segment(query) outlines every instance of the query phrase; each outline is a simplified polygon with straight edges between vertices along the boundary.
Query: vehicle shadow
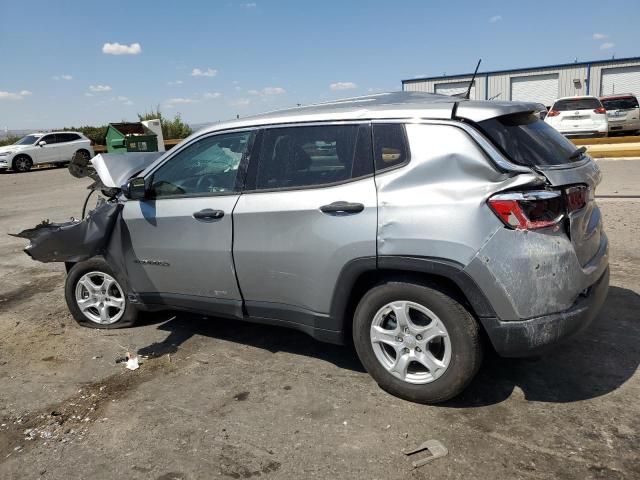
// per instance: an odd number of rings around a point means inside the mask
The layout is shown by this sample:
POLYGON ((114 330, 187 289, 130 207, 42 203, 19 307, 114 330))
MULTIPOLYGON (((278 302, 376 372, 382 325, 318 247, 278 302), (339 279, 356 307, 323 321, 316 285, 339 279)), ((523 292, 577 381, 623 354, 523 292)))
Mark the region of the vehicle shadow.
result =
POLYGON ((301 332, 286 328, 218 318, 210 318, 198 315, 181 312, 159 312, 146 314, 146 319, 139 325, 150 324, 159 324, 158 329, 169 332, 167 338, 161 342, 154 343, 138 350, 138 354, 152 357, 156 357, 177 352, 180 346, 192 337, 198 335, 252 346, 272 352, 284 352, 313 357, 332 363, 340 368, 360 372, 365 372, 353 347, 334 345, 320 342, 301 332))
POLYGON ((43 164, 32 167, 33 168, 26 172, 20 172, 15 170, 9 169, 4 169, 0 170, 0 174, 9 175, 36 174, 34 173, 40 172, 59 169, 68 167, 66 164, 43 164))
POLYGON ((527 359, 511 359, 501 358, 494 354, 487 355, 479 373, 462 395, 448 402, 443 406, 458 408, 485 406, 502 402, 510 396, 516 386, 522 390, 527 400, 542 402, 567 403, 598 397, 614 391, 634 375, 640 363, 640 296, 631 290, 610 286, 609 294, 599 315, 585 331, 544 356, 527 359))
MULTIPOLYGON (((640 362, 640 296, 628 289, 611 287, 606 302, 596 320, 582 333, 543 357, 524 359, 507 359, 488 352, 477 376, 461 395, 441 405, 450 408, 463 408, 493 405, 508 399, 516 387, 520 387, 528 401, 567 403, 599 397, 617 389, 635 374, 640 362)), ((322 359, 342 368, 359 372, 365 372, 352 346, 339 346, 321 343, 302 333, 289 329, 182 313, 163 313, 147 314, 146 324, 159 324, 157 328, 170 333, 165 340, 142 348, 137 353, 154 357, 176 352, 183 343, 195 335, 199 335, 253 346, 273 352, 280 351, 322 359)))

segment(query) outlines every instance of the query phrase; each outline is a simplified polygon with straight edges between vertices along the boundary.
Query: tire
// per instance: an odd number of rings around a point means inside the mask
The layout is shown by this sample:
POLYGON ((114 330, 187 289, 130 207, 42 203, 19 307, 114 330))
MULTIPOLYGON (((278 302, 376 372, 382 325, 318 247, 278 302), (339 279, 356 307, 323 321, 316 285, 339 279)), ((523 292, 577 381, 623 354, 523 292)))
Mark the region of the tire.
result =
POLYGON ((414 402, 428 404, 444 402, 461 393, 476 374, 482 361, 482 349, 478 323, 467 309, 451 295, 435 287, 397 281, 390 281, 370 289, 360 301, 355 311, 353 327, 353 338, 355 347, 361 362, 380 387, 395 396, 414 402), (408 312, 407 330, 399 329, 396 312, 408 312), (372 332, 378 337, 378 341, 371 342, 372 332), (434 340, 425 343, 430 336, 434 340), (391 372, 395 369, 405 373, 391 372), (398 354, 403 361, 398 363, 398 354), (434 368, 428 368, 423 361, 434 368))
POLYGON ((65 283, 65 297, 67 305, 74 319, 82 326, 91 328, 112 329, 128 327, 134 324, 138 316, 138 310, 128 299, 123 283, 102 258, 97 257, 86 261, 75 264, 68 273, 65 283), (83 297, 87 301, 83 307, 78 303, 83 297))
POLYGON ((32 169, 33 163, 30 157, 26 155, 22 154, 23 155, 18 155, 13 159, 12 166, 12 170, 23 173, 32 169))
POLYGON ((86 166, 89 164, 90 159, 90 155, 88 151, 83 149, 76 151, 73 156, 71 162, 77 165, 86 166))

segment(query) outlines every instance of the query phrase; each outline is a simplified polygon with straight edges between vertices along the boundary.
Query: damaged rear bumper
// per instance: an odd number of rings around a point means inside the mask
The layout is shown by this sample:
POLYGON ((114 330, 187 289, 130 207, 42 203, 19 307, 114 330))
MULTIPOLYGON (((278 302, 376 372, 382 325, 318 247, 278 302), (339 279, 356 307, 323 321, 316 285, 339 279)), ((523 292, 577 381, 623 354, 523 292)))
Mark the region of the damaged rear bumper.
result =
POLYGON ((607 268, 600 278, 588 289, 586 295, 581 295, 571 308, 562 312, 521 321, 502 321, 496 318, 483 318, 482 322, 493 346, 499 355, 506 357, 522 357, 534 355, 546 352, 553 345, 578 333, 587 327, 597 315, 606 298, 609 285, 609 269, 607 268))

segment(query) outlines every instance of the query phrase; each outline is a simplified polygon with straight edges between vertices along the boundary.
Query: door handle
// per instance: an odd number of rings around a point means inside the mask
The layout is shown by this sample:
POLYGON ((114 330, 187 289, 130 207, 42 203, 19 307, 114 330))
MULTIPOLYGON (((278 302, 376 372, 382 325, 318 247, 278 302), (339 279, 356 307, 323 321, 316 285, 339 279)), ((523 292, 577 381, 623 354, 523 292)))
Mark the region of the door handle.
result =
POLYGON ((193 217, 198 220, 214 220, 222 218, 224 215, 224 211, 220 210, 207 209, 203 209, 203 210, 193 213, 193 217))
POLYGON ((320 209, 323 213, 361 213, 364 209, 364 205, 360 203, 353 203, 342 201, 338 201, 327 205, 321 206, 320 209))

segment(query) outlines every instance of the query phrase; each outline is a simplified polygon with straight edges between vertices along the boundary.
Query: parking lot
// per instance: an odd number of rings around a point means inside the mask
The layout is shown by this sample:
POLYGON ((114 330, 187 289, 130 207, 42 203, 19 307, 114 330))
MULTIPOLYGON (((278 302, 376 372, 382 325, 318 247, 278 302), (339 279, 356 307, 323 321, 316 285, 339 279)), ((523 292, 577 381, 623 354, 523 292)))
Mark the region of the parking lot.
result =
POLYGON ((353 349, 319 343, 296 331, 170 312, 147 314, 137 328, 121 330, 92 330, 78 327, 68 312, 63 297, 64 266, 34 262, 21 252, 26 241, 5 235, 33 226, 46 218, 58 221, 80 214, 88 181, 72 178, 65 169, 42 169, 23 174, 0 173, 0 479, 136 477, 142 479, 259 478, 493 478, 640 479, 640 258, 640 160, 599 160, 605 178, 597 192, 611 244, 611 290, 598 319, 577 338, 542 358, 514 360, 487 354, 480 374, 462 396, 438 407, 408 403, 383 392, 364 371, 353 349), (402 451, 430 439, 440 440, 449 450, 449 455, 415 470, 402 451), (134 350, 146 356, 139 370, 128 371, 114 359, 134 350))

